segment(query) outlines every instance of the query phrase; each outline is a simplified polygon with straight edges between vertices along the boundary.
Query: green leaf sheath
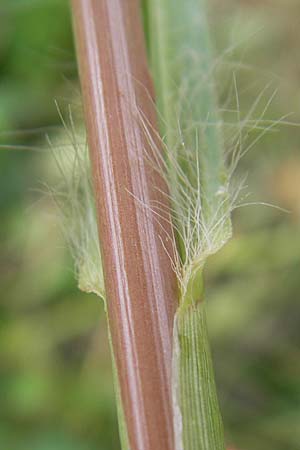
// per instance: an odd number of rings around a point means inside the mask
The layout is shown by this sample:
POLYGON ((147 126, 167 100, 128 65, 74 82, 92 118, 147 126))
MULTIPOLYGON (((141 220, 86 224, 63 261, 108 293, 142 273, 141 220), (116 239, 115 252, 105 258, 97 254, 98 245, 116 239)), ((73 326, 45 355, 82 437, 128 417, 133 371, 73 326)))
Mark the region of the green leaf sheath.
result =
MULTIPOLYGON (((224 161, 224 147, 222 135, 222 124, 218 112, 213 73, 214 64, 206 15, 205 0, 148 0, 146 11, 149 49, 151 65, 156 89, 161 132, 168 151, 172 153, 172 161, 176 160, 190 184, 189 190, 200 191, 194 202, 201 202, 201 218, 204 231, 214 229, 214 248, 220 248, 231 234, 231 224, 228 215, 228 181, 224 161)), ((168 173, 170 194, 174 202, 174 208, 179 216, 183 213, 178 206, 178 185, 185 183, 172 162, 168 173)), ((184 251, 180 249, 181 255, 185 259, 184 251)), ((207 236, 199 236, 203 241, 207 236)))
POLYGON ((218 403, 211 356, 208 338, 205 309, 205 304, 202 302, 183 311, 177 311, 174 332, 174 343, 176 347, 174 351, 174 367, 178 367, 177 378, 178 389, 175 401, 180 407, 182 424, 175 416, 174 426, 176 427, 175 434, 178 434, 178 427, 182 427, 181 439, 178 435, 176 450, 225 450, 224 441, 223 427, 218 403))
POLYGON ((181 262, 179 273, 180 292, 179 305, 174 326, 173 375, 174 419, 176 450, 225 450, 222 420, 219 408, 208 339, 203 290, 203 267, 208 256, 221 248, 231 235, 230 206, 227 177, 224 160, 224 145, 222 135, 222 123, 218 112, 213 75, 213 61, 204 0, 147 0, 145 11, 147 39, 153 76, 155 83, 162 139, 166 147, 167 180, 172 203, 174 224, 178 235, 178 250, 181 262))

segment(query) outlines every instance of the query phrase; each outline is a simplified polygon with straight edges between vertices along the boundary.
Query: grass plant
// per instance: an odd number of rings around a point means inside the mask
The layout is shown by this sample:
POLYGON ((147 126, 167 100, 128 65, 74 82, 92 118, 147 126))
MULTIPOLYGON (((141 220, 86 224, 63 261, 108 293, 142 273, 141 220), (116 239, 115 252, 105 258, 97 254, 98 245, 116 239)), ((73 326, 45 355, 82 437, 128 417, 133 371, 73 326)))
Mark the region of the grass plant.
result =
MULTIPOLYGON (((143 4, 144 22, 151 69, 155 83, 157 112, 159 119, 159 132, 143 108, 143 103, 134 105, 130 113, 138 116, 133 125, 145 138, 145 146, 151 149, 142 156, 148 165, 148 170, 154 170, 165 182, 167 190, 158 185, 154 187, 159 196, 149 201, 126 187, 127 193, 148 218, 153 216, 159 223, 159 239, 177 279, 178 289, 177 308, 173 324, 173 346, 172 377, 169 381, 172 385, 172 418, 174 434, 174 449, 179 450, 225 450, 225 441, 207 330, 203 272, 208 257, 221 249, 231 237, 231 212, 237 205, 244 182, 234 183, 233 175, 239 159, 250 150, 265 132, 275 127, 279 121, 265 121, 264 116, 273 99, 272 95, 258 119, 252 119, 252 115, 265 94, 265 90, 258 96, 245 119, 241 119, 237 82, 234 74, 233 89, 236 100, 237 128, 227 141, 227 128, 232 128, 234 124, 223 121, 219 108, 214 78, 216 62, 211 49, 210 35, 206 17, 206 5, 204 1, 145 0, 143 4), (244 129, 247 136, 249 128, 258 131, 258 135, 250 144, 244 145, 244 129)), ((92 291, 105 298, 100 254, 97 244, 97 229, 87 160, 78 148, 74 136, 75 132, 71 117, 72 132, 70 137, 75 149, 71 172, 72 183, 66 186, 66 198, 71 207, 67 218, 80 217, 80 226, 71 233, 71 244, 75 250, 80 288, 92 291)), ((128 410, 123 408, 124 396, 118 382, 122 376, 114 362, 122 439, 124 449, 139 448, 132 436, 128 439, 128 410)), ((140 80, 133 80, 143 92, 153 101, 152 96, 140 80)))

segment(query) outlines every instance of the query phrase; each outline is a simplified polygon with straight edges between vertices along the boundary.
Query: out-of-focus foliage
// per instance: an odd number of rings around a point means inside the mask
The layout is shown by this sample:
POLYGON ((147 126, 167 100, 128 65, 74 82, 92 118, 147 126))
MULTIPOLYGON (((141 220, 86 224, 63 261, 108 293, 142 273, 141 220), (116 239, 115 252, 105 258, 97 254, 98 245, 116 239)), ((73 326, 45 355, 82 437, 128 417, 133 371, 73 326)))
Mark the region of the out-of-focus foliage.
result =
MULTIPOLYGON (((296 126, 278 126, 262 137, 241 162, 241 171, 248 172, 248 190, 253 193, 246 201, 264 201, 289 209, 288 213, 260 206, 252 206, 238 210, 233 214, 234 238, 221 253, 211 260, 208 272, 210 299, 209 321, 218 383, 221 395, 221 403, 228 437, 237 449, 246 450, 291 450, 300 448, 300 367, 299 358, 300 280, 298 275, 300 268, 300 240, 299 236, 300 214, 300 128, 296 126)), ((229 67, 236 68, 236 82, 239 99, 240 119, 245 116, 264 88, 268 86, 255 114, 258 118, 272 94, 277 88, 277 93, 265 114, 266 119, 275 120, 289 114, 284 120, 300 124, 299 28, 297 22, 300 12, 299 2, 291 0, 261 1, 225 1, 214 0, 211 8, 213 29, 219 55, 231 47, 233 51, 224 59, 229 67)), ((224 93, 224 87, 232 85, 232 76, 226 80, 219 76, 219 90, 224 93)), ((252 130, 245 138, 246 144, 256 139, 261 130, 252 130)), ((226 107, 237 110, 237 102, 234 94, 226 107)), ((226 117, 239 119, 239 114, 227 113, 226 117)))
MULTIPOLYGON (((119 448, 108 345, 102 303, 92 295, 84 295, 77 290, 72 263, 55 217, 55 206, 43 184, 56 182, 53 159, 45 141, 45 133, 52 135, 61 124, 53 99, 62 105, 74 103, 78 90, 68 2, 60 0, 2 0, 0 4, 0 139, 2 144, 33 146, 41 151, 0 149, 1 262, 0 343, 0 448, 11 450, 114 450, 119 448), (48 127, 38 133, 33 130, 39 127, 48 127)), ((248 172, 249 191, 254 193, 247 200, 270 202, 290 210, 290 214, 260 206, 251 206, 234 212, 235 237, 220 254, 210 259, 207 270, 208 319, 227 439, 237 450, 295 450, 300 448, 300 365, 299 361, 300 229, 300 127, 280 126, 262 137, 241 162, 240 172, 248 172)), ((234 121, 245 116, 263 89, 268 86, 254 116, 259 116, 275 88, 279 90, 264 117, 273 120, 293 112, 286 120, 300 123, 299 26, 300 5, 297 0, 226 0, 213 0, 210 4, 212 31, 218 57, 226 50, 218 78, 220 101, 227 109, 236 109, 237 104, 232 74, 235 70, 240 113, 226 112, 226 119, 234 121)), ((245 142, 251 143, 261 133, 257 128, 245 136, 245 142)))
POLYGON ((45 134, 55 134, 55 127, 61 127, 61 122, 54 102, 55 98, 60 105, 72 102, 78 90, 68 1, 1 0, 0 6, 0 144, 33 146, 37 151, 0 149, 1 255, 0 354, 0 448, 4 450, 106 450, 119 448, 108 345, 102 302, 93 295, 84 295, 77 289, 72 262, 55 216, 57 212, 45 185, 51 183, 54 189, 56 182, 53 157, 46 143, 45 134), (48 129, 35 132, 40 126, 48 129))

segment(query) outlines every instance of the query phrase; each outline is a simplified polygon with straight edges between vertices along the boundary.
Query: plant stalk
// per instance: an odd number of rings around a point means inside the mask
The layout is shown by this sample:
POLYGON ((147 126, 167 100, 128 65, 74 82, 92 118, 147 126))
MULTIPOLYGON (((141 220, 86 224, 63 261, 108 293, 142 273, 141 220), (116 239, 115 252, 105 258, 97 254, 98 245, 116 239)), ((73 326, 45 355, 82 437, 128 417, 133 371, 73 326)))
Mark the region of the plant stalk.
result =
POLYGON ((101 250, 103 262, 108 316, 114 358, 117 369, 123 411, 131 450, 174 450, 171 387, 172 333, 177 291, 177 285, 170 261, 173 245, 166 191, 166 186, 158 172, 148 163, 152 156, 150 146, 140 119, 140 112, 150 126, 150 133, 157 129, 152 82, 149 75, 138 0, 71 0, 86 124, 92 169, 101 250), (152 211, 155 204, 162 205, 162 218, 152 211))

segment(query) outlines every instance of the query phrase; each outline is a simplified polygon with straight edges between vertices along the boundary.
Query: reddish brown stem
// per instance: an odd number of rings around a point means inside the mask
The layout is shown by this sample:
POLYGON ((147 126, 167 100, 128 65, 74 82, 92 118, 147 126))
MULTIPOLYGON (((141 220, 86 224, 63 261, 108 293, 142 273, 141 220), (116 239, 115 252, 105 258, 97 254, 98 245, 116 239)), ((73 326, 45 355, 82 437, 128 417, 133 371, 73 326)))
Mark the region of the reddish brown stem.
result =
POLYGON ((104 269, 109 321, 118 373, 131 450, 170 450, 174 449, 171 398, 171 374, 172 332, 176 293, 176 283, 169 256, 172 252, 170 224, 153 213, 149 206, 166 204, 166 188, 160 176, 147 161, 151 150, 139 117, 138 110, 149 124, 152 131, 156 128, 156 116, 154 107, 152 83, 149 76, 138 0, 72 0, 73 13, 87 130, 92 164, 101 247, 104 269))

